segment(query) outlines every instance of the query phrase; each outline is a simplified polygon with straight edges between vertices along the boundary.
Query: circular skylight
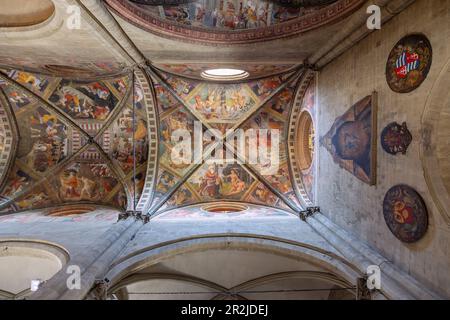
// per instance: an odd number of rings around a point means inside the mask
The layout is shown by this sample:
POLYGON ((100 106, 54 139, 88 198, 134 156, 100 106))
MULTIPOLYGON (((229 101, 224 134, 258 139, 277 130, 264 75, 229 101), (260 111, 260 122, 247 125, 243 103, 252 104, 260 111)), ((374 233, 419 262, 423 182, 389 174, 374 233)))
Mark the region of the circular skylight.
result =
POLYGON ((243 70, 231 68, 217 68, 215 69, 209 69, 202 72, 201 75, 204 78, 209 80, 222 81, 231 81, 244 79, 248 77, 249 73, 243 70))

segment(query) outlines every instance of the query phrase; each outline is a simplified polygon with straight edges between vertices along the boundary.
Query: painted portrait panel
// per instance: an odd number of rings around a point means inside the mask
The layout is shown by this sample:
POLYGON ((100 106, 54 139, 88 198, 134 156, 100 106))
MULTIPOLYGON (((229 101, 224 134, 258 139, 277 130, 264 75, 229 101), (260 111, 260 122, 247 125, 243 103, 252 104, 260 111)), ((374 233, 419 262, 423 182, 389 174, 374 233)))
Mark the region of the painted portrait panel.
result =
POLYGON ((235 164, 225 165, 205 164, 196 172, 188 180, 200 197, 205 200, 224 199, 232 199, 239 200, 248 192, 250 187, 254 180, 250 174, 239 165, 235 164))
POLYGON ((170 191, 172 190, 172 189, 179 180, 176 176, 167 170, 163 168, 161 168, 158 174, 157 184, 155 190, 155 199, 157 202, 158 198, 162 197, 170 191))
POLYGON ((155 15, 159 13, 160 17, 169 20, 185 25, 195 27, 224 30, 228 31, 260 28, 297 18, 306 11, 299 8, 285 7, 274 4, 267 1, 257 0, 224 0, 220 1, 216 0, 198 0, 190 3, 176 6, 159 6, 159 10, 156 8, 151 8, 155 15))
POLYGON ((258 100, 251 92, 246 85, 237 84, 233 85, 224 85, 202 84, 195 89, 191 94, 187 102, 193 112, 200 115, 206 122, 215 123, 233 123, 249 111, 257 104, 258 100))
POLYGON ((111 144, 109 153, 111 157, 119 166, 126 175, 133 169, 134 163, 138 166, 143 164, 147 161, 148 155, 148 145, 147 122, 137 113, 135 113, 135 119, 133 119, 133 110, 127 107, 124 110, 114 122, 108 133, 111 144))
POLYGON ((4 188, 1 194, 7 198, 12 198, 18 194, 26 190, 31 184, 35 182, 35 181, 31 176, 21 169, 16 165, 12 169, 4 188))
POLYGON ((19 147, 17 153, 17 157, 32 170, 39 173, 43 173, 62 161, 70 155, 68 136, 70 131, 67 125, 60 120, 55 114, 49 112, 42 107, 37 107, 26 111, 17 115, 19 129, 21 136, 27 139, 20 139, 19 147))
POLYGON ((172 94, 165 88, 161 85, 157 83, 156 83, 154 87, 159 113, 161 114, 172 109, 177 107, 181 105, 180 104, 172 94))
POLYGON ((162 74, 163 77, 170 86, 178 96, 184 99, 199 85, 199 82, 178 77, 167 74, 162 74))
POLYGON ((357 178, 367 184, 372 185, 376 185, 376 162, 377 120, 376 96, 375 92, 372 96, 368 96, 361 100, 350 108, 343 116, 337 118, 330 131, 321 139, 321 143, 332 155, 335 163, 339 164, 342 168, 350 172, 357 178))
POLYGON ((190 189, 187 184, 183 184, 167 202, 167 206, 171 208, 176 207, 188 205, 194 203, 199 200, 198 199, 190 189))
POLYGON ((75 162, 64 169, 58 176, 56 183, 57 184, 60 198, 64 201, 89 201, 93 202, 98 201, 103 202, 107 202, 107 196, 111 193, 118 182, 108 167, 108 165, 103 163, 89 163, 75 162))
POLYGON ((78 82, 67 80, 62 80, 55 91, 48 100, 54 104, 74 119, 90 119, 102 121, 105 121, 116 106, 119 100, 111 91, 105 83, 101 82, 78 82))
POLYGON ((46 190, 42 187, 38 186, 26 194, 22 196, 15 200, 16 207, 20 210, 38 208, 40 208, 51 205, 52 200, 46 190))
POLYGON ((13 86, 8 84, 9 83, 4 82, 4 83, 0 85, 1 87, 4 91, 14 111, 17 111, 30 105, 30 104, 35 102, 36 101, 32 98, 22 90, 18 89, 13 86))
POLYGON ((274 206, 278 200, 278 197, 273 194, 263 183, 257 183, 257 184, 254 189, 251 193, 246 200, 246 202, 261 204, 269 206, 274 206))
POLYGON ((45 96, 49 88, 50 82, 54 79, 36 74, 26 72, 17 70, 12 70, 7 74, 10 78, 16 81, 35 93, 41 96, 45 96))
MULTIPOLYGON (((176 130, 186 130, 190 135, 192 148, 194 145, 194 119, 192 115, 185 111, 186 110, 181 108, 174 111, 160 122, 160 133, 159 152, 160 162, 169 167, 178 174, 182 176, 186 173, 190 166, 188 163, 183 163, 178 159, 173 159, 172 153, 173 149, 176 145, 172 140, 172 136, 176 130)), ((178 154, 175 151, 174 154, 178 154)))
POLYGON ((261 100, 263 100, 270 96, 274 91, 280 87, 285 79, 282 75, 263 79, 250 82, 248 85, 257 97, 261 100))

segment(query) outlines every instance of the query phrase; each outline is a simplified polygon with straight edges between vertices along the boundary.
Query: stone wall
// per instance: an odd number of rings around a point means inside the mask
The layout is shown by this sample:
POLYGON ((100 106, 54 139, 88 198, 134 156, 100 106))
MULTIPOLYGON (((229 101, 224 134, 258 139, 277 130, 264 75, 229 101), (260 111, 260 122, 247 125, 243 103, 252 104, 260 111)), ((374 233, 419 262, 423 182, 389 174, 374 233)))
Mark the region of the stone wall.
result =
POLYGON ((385 126, 394 121, 401 123, 406 121, 414 139, 406 155, 392 156, 383 151, 378 140, 377 151, 378 181, 376 186, 369 186, 360 181, 348 172, 339 168, 325 148, 320 147, 319 154, 318 203, 323 213, 340 226, 352 232, 382 254, 397 266, 437 293, 450 297, 450 278, 448 271, 450 260, 450 228, 437 208, 434 202, 426 182, 420 154, 422 132, 421 119, 431 90, 450 57, 450 0, 429 1, 418 0, 399 15, 321 70, 318 83, 319 136, 324 136, 331 127, 335 119, 347 111, 349 107, 374 91, 378 91, 378 137, 385 126), (433 47, 433 63, 427 79, 419 88, 409 94, 399 94, 392 91, 387 84, 385 76, 386 61, 392 48, 401 38, 410 33, 424 33, 429 39, 433 47), (408 245, 401 242, 390 232, 384 220, 382 204, 386 193, 392 186, 403 183, 415 188, 423 197, 429 210, 430 226, 427 235, 416 244, 408 245))

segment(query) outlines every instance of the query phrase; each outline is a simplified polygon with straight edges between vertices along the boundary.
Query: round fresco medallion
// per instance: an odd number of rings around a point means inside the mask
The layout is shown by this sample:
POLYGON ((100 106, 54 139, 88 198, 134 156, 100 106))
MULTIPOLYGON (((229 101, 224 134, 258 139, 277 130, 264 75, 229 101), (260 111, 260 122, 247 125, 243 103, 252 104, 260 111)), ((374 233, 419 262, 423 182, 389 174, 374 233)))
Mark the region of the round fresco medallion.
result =
POLYGON ((419 87, 426 78, 430 69, 432 62, 432 48, 430 42, 424 35, 414 34, 405 37, 398 42, 391 52, 386 67, 386 75, 388 84, 393 91, 400 93, 407 93, 412 91, 419 87))
POLYGON ((386 127, 382 132, 381 137, 381 144, 384 150, 388 153, 392 155, 396 155, 399 153, 406 154, 407 150, 410 145, 412 141, 412 136, 405 122, 401 125, 396 122, 393 122, 386 127))
POLYGON ((383 212, 386 223, 391 231, 397 238, 406 243, 414 243, 420 240, 426 233, 428 226, 428 214, 426 206, 422 198, 415 190, 408 186, 404 185, 399 185, 390 189, 386 194, 383 205, 383 212))

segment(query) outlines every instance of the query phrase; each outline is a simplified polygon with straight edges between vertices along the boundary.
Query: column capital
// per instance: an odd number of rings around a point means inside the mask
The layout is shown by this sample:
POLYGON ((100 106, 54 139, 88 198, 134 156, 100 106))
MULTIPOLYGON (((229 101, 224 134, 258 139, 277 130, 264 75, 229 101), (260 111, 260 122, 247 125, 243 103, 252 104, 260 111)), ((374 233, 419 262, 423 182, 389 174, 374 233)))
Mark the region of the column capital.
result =
POLYGON ((299 217, 302 221, 306 222, 307 218, 312 216, 316 213, 320 213, 320 207, 308 207, 306 210, 302 211, 299 212, 299 217))

